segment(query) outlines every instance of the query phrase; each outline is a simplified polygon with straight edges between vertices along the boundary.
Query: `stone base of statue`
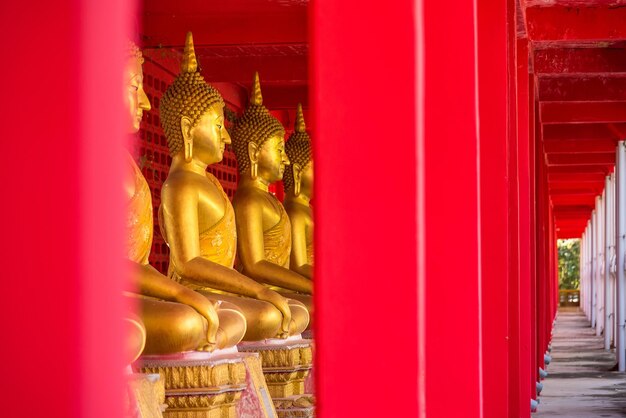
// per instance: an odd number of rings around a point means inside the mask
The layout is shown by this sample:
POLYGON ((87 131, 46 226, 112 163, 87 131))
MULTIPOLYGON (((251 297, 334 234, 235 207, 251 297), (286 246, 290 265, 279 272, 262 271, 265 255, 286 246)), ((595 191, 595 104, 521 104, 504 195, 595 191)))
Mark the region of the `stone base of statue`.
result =
POLYGON ((167 408, 163 414, 163 418, 233 418, 237 417, 236 409, 246 387, 246 364, 242 356, 234 349, 211 353, 197 352, 185 353, 169 356, 144 356, 139 360, 142 373, 160 374, 165 388, 165 401, 167 408))
POLYGON ((245 342, 238 345, 239 352, 253 352, 258 353, 261 359, 264 377, 276 410, 278 417, 312 417, 314 412, 313 396, 305 392, 305 384, 312 368, 313 362, 312 341, 303 339, 299 336, 283 340, 268 340, 261 342, 245 342))
POLYGON ((243 358, 246 368, 246 388, 237 407, 237 418, 276 418, 277 414, 264 378, 259 353, 247 352, 238 354, 243 358))
POLYGON ((275 398, 274 402, 276 409, 279 418, 313 418, 315 415, 315 403, 313 395, 304 394, 306 395, 297 395, 286 398, 275 398))
POLYGON ((165 392, 164 383, 157 374, 129 373, 126 377, 125 408, 125 417, 130 418, 163 418, 162 412, 165 410, 165 392))

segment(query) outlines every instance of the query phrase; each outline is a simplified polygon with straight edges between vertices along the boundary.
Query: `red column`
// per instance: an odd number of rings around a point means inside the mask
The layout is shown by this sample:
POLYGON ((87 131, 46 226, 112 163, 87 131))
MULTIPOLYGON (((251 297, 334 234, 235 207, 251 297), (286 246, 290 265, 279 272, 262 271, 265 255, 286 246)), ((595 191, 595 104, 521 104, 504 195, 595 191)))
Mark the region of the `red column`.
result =
POLYGON ((516 397, 511 398, 509 394, 510 385, 509 377, 516 374, 508 365, 511 346, 509 335, 509 251, 511 244, 507 232, 510 228, 509 210, 508 151, 509 121, 508 35, 507 31, 508 9, 507 2, 477 1, 478 69, 480 133, 480 171, 481 229, 482 310, 484 413, 484 418, 500 418, 509 416, 509 411, 517 411, 516 397))
POLYGON ((1 347, 3 416, 93 417, 116 417, 122 415, 122 322, 121 289, 124 276, 122 244, 125 207, 121 195, 123 154, 122 71, 127 39, 126 28, 129 2, 62 1, 1 2, 0 9, 1 56, 0 77, 3 81, 1 111, 3 122, 3 162, 0 166, 3 202, 0 206, 1 252, 3 256, 3 294, 0 324, 3 334, 1 347))
POLYGON ((537 287, 540 266, 539 261, 540 258, 539 253, 540 244, 539 235, 539 209, 538 166, 541 159, 538 159, 538 149, 537 142, 540 135, 538 108, 535 101, 534 78, 531 73, 529 80, 529 117, 530 125, 529 129, 530 135, 530 177, 531 217, 531 265, 530 288, 530 366, 532 381, 530 385, 531 395, 535 400, 535 384, 538 380, 538 366, 536 358, 537 332, 537 287))
POLYGON ((482 404, 480 306, 478 167, 478 146, 476 117, 474 11, 471 1, 453 7, 435 0, 394 2, 383 7, 354 0, 341 2, 326 0, 312 3, 313 123, 317 135, 325 140, 316 142, 316 187, 323 192, 316 195, 316 240, 323 243, 316 255, 317 348, 319 416, 358 416, 480 417, 482 404), (453 237, 462 237, 460 250, 455 250, 453 237), (366 393, 371 394, 365 402, 351 402, 366 393), (450 391, 450 380, 454 375, 454 390, 450 391), (390 81, 382 89, 379 80, 390 81))
POLYGON ((520 315, 520 287, 519 238, 519 178, 518 161, 518 127, 517 77, 516 44, 517 36, 516 5, 514 1, 509 1, 507 33, 508 54, 507 58, 509 78, 507 154, 508 202, 509 227, 507 232, 509 241, 508 265, 509 269, 508 315, 509 327, 509 395, 511 407, 512 406, 509 417, 528 416, 528 401, 520 399, 520 315))
MULTIPOLYGON (((315 143, 316 181, 315 230, 317 243, 315 271, 317 400, 319 417, 349 417, 418 416, 418 407, 425 407, 418 400, 418 382, 423 374, 418 373, 418 295, 417 277, 416 174, 415 27, 412 1, 406 0, 381 5, 355 0, 320 0, 311 3, 311 123, 318 139, 315 143)), ((444 361, 433 362, 433 371, 443 379, 450 379, 450 370, 458 364, 448 355, 444 361)), ((444 350, 449 341, 449 330, 456 325, 445 318, 432 318, 433 324, 446 336, 439 347, 444 350)), ((446 277, 432 278, 444 282, 454 276, 446 269, 446 277)))
POLYGON ((482 416, 482 348, 481 333, 480 212, 478 166, 479 153, 477 128, 475 15, 472 2, 458 2, 453 5, 437 0, 426 0, 417 3, 418 52, 418 129, 418 266, 419 270, 421 311, 420 324, 424 324, 425 367, 424 372, 425 416, 432 418, 466 417, 477 418, 482 416))
POLYGON ((517 83, 517 107, 518 111, 517 130, 518 141, 519 201, 519 260, 520 264, 519 287, 519 382, 520 416, 529 416, 529 410, 528 404, 535 391, 535 382, 532 377, 531 368, 531 280, 532 262, 531 258, 532 250, 532 225, 531 215, 532 211, 531 182, 531 129, 530 118, 535 116, 529 110, 529 99, 528 44, 527 39, 519 39, 516 43, 517 83))
POLYGON ((538 197, 539 201, 538 208, 538 237, 539 243, 537 264, 538 263, 539 274, 537 280, 537 335, 536 356, 538 367, 545 368, 543 356, 546 346, 546 330, 549 319, 550 303, 549 288, 551 277, 552 256, 551 247, 551 214, 547 183, 547 168, 544 156, 543 143, 538 139, 537 155, 538 167, 538 197))

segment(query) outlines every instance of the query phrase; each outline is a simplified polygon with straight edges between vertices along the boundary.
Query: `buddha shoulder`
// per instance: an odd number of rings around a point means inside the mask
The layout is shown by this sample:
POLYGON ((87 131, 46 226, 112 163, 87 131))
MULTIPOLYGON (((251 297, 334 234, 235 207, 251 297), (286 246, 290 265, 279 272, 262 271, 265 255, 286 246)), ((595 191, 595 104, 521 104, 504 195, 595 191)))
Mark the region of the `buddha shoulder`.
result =
POLYGON ((251 187, 252 188, 239 188, 235 194, 232 202, 237 216, 240 217, 244 217, 251 213, 262 213, 273 217, 278 211, 276 204, 272 202, 273 196, 266 191, 251 187))
POLYGON ((292 226, 297 227, 300 225, 303 226, 307 226, 312 224, 312 212, 310 208, 300 204, 295 204, 285 200, 284 206, 288 216, 291 222, 292 226))
POLYGON ((164 203, 172 199, 180 199, 181 196, 189 197, 193 196, 197 196, 199 191, 206 179, 197 174, 183 171, 177 171, 169 174, 162 187, 161 198, 164 203))
POLYGON ((239 187, 237 190, 233 199, 233 205, 237 206, 238 205, 244 206, 245 205, 264 205, 267 200, 269 193, 265 191, 258 189, 254 187, 239 187))

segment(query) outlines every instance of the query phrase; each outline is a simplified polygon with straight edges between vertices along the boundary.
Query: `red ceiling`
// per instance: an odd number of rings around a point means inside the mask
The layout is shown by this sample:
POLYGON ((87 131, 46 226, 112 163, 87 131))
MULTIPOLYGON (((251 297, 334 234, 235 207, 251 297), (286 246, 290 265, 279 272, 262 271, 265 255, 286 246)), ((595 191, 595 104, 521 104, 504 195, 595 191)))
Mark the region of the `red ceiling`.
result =
POLYGON ((205 80, 214 83, 232 83, 245 91, 249 91, 254 71, 259 71, 263 90, 264 102, 269 108, 293 110, 300 101, 306 109, 308 101, 308 23, 307 12, 308 0, 231 0, 225 1, 185 0, 183 9, 180 2, 168 0, 144 0, 143 15, 142 42, 144 49, 159 49, 164 56, 170 56, 178 61, 188 30, 193 32, 195 48, 205 80))
POLYGON ((523 36, 529 36, 532 67, 535 81, 535 97, 538 103, 540 129, 548 170, 549 195, 554 208, 559 238, 581 237, 595 204, 596 197, 602 193, 606 175, 614 170, 616 143, 626 137, 626 0, 520 0, 525 22, 523 36))

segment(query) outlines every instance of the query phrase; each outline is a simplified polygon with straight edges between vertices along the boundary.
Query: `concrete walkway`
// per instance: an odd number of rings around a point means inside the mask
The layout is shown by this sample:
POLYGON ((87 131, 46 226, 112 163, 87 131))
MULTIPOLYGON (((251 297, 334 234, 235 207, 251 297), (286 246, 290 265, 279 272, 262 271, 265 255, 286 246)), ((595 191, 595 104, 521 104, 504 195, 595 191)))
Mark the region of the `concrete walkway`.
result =
POLYGON ((603 337, 596 337, 595 332, 590 327, 583 313, 577 309, 561 309, 557 319, 552 345, 552 362, 547 369, 549 376, 543 381, 544 386, 538 411, 532 417, 558 417, 579 418, 602 417, 626 417, 626 374, 608 371, 615 365, 614 353, 605 351, 603 337))

